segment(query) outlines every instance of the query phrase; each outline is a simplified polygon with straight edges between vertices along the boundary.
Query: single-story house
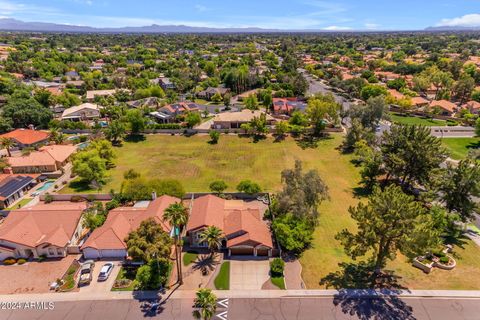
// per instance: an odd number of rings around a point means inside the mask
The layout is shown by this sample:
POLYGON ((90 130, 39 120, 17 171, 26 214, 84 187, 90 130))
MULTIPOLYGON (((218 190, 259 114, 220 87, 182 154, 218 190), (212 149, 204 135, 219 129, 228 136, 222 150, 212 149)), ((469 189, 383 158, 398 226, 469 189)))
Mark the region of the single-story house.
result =
POLYGON ((14 173, 37 173, 54 172, 64 167, 73 153, 77 150, 77 146, 67 145, 50 145, 42 147, 37 151, 34 151, 28 154, 16 157, 8 157, 7 160, 14 173))
MULTIPOLYGON (((249 123, 254 117, 258 117, 265 113, 258 110, 252 111, 248 109, 244 109, 244 110, 236 112, 227 112, 216 115, 213 121, 213 129, 239 129, 242 124, 249 123)), ((276 120, 270 115, 266 114, 267 125, 272 125, 276 120)))
POLYGON ((36 147, 44 144, 48 142, 50 137, 49 132, 30 129, 26 129, 20 128, 22 129, 16 129, 7 133, 0 135, 0 138, 10 138, 15 142, 17 147, 21 149, 29 147, 36 147))
POLYGON ((462 106, 462 108, 468 109, 472 114, 479 114, 480 112, 480 102, 479 102, 472 100, 470 101, 469 101, 462 106))
POLYGON ((273 98, 273 113, 277 115, 290 115, 295 111, 299 111, 303 112, 306 110, 307 106, 306 102, 300 101, 296 98, 273 98))
POLYGON ((449 101, 445 100, 435 100, 431 102, 430 103, 430 109, 439 108, 440 110, 441 115, 450 116, 451 116, 458 110, 457 105, 449 101))
POLYGON ((49 204, 41 204, 34 206, 11 211, 0 226, 0 261, 9 257, 22 258, 37 258, 44 255, 44 256, 53 258, 64 257, 68 254, 68 247, 77 245, 82 233, 82 215, 86 207, 86 203, 61 203, 53 202, 49 204))
POLYGON ((173 90, 177 87, 175 85, 169 78, 165 77, 160 77, 152 80, 152 83, 157 84, 161 86, 163 90, 173 90))
POLYGON ((415 107, 419 108, 424 107, 429 105, 429 101, 426 99, 420 96, 415 97, 411 98, 412 105, 415 107))
POLYGON ((393 97, 393 98, 397 100, 401 100, 405 98, 405 95, 404 95, 400 92, 394 89, 389 89, 388 92, 389 95, 393 97))
POLYGON ((162 227, 165 232, 171 233, 171 226, 163 220, 163 215, 166 208, 172 204, 182 201, 177 198, 165 195, 150 202, 147 207, 122 207, 111 210, 108 215, 107 219, 103 225, 92 232, 81 248, 85 259, 110 258, 118 258, 122 259, 127 257, 127 246, 125 240, 129 233, 135 230, 140 226, 141 222, 151 218, 155 219, 162 227))
POLYGON ((214 195, 205 195, 194 200, 192 205, 191 212, 186 229, 189 242, 191 247, 208 247, 207 243, 201 240, 201 233, 209 226, 215 226, 219 228, 224 232, 225 238, 222 242, 222 247, 228 250, 228 255, 272 256, 273 245, 272 236, 269 228, 267 224, 263 219, 263 213, 259 207, 242 200, 226 200, 214 195))
POLYGON ((159 109, 158 112, 160 116, 153 114, 151 115, 160 120, 165 119, 161 122, 170 122, 174 120, 178 116, 184 114, 188 112, 198 112, 199 110, 198 105, 192 102, 180 102, 178 103, 166 105, 159 109))
POLYGON ((86 92, 86 98, 87 100, 92 101, 94 100, 96 96, 107 97, 105 96, 110 96, 114 95, 116 91, 115 89, 110 89, 112 90, 91 90, 86 92))
POLYGON ((96 104, 88 103, 83 103, 83 104, 65 109, 62 114, 61 119, 66 120, 70 120, 77 121, 97 119, 101 117, 100 110, 100 106, 96 104))
POLYGON ((138 108, 145 107, 152 108, 156 109, 160 107, 161 105, 160 99, 156 97, 150 97, 138 100, 128 101, 127 104, 130 108, 138 108))
POLYGON ((230 90, 229 88, 219 87, 209 87, 205 90, 201 91, 197 93, 197 97, 200 98, 210 100, 214 95, 218 94, 223 97, 226 94, 230 92, 230 90))
POLYGON ((4 209, 10 207, 14 202, 23 197, 25 191, 30 189, 37 184, 37 179, 39 175, 29 175, 7 174, 0 174, 0 209, 4 209))

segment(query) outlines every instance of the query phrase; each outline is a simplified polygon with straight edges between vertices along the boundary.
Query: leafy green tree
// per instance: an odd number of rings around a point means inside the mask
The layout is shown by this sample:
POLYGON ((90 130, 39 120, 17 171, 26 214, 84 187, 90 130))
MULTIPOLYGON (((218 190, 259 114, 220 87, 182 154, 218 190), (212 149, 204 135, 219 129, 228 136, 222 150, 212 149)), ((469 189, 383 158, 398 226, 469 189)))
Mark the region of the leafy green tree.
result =
POLYGON ((144 130, 145 129, 146 121, 142 111, 138 109, 132 109, 127 111, 126 115, 126 119, 128 122, 130 126, 131 134, 138 134, 144 130))
POLYGON ((263 96, 262 101, 262 105, 267 109, 271 108, 272 104, 273 104, 273 100, 272 93, 270 92, 266 92, 263 96))
POLYGON ((96 150, 87 150, 78 153, 74 156, 73 165, 73 173, 77 174, 81 179, 87 182, 99 185, 105 184, 106 172, 106 160, 101 158, 96 150))
POLYGON ((211 97, 211 101, 217 104, 218 104, 223 101, 223 98, 221 94, 217 92, 218 93, 216 93, 211 97))
POLYGON ((478 207, 474 199, 480 197, 480 165, 478 162, 471 159, 467 159, 459 162, 457 167, 448 164, 440 183, 439 184, 439 189, 442 201, 444 202, 447 209, 451 212, 459 214, 463 222, 465 222, 471 219, 478 208, 478 207))
POLYGON ((363 127, 359 119, 353 118, 351 122, 351 126, 347 129, 347 133, 342 144, 342 148, 344 152, 353 152, 358 142, 363 141, 367 142, 371 146, 374 142, 375 138, 375 134, 372 129, 363 127))
POLYGON ((211 252, 212 257, 216 251, 220 250, 222 244, 222 240, 226 237, 225 236, 222 230, 215 226, 208 226, 200 235, 200 241, 202 242, 206 242, 211 252))
POLYGON ((210 140, 212 144, 217 144, 219 140, 220 136, 220 133, 218 131, 214 130, 210 130, 209 132, 210 140))
POLYGON ((314 134, 319 135, 323 131, 325 127, 327 122, 335 124, 339 123, 339 112, 341 108, 340 104, 337 103, 332 94, 328 95, 319 95, 314 98, 308 100, 308 106, 306 110, 308 117, 312 123, 314 128, 314 134))
POLYGON ((210 183, 209 187, 211 191, 216 193, 219 194, 223 193, 228 187, 228 185, 222 180, 217 180, 210 183))
POLYGON ((114 166, 113 161, 116 157, 116 155, 111 142, 107 140, 103 139, 96 139, 91 141, 88 147, 88 150, 95 150, 97 151, 99 156, 106 161, 107 168, 110 168, 114 166))
POLYGON ((393 177, 399 179, 401 183, 410 185, 415 182, 421 184, 427 182, 433 169, 437 169, 447 156, 447 152, 442 145, 441 140, 431 135, 429 128, 421 126, 397 125, 393 125, 390 131, 384 133, 380 148, 381 148, 385 170, 387 174, 387 179, 393 177))
POLYGON ((2 108, 3 112, 3 117, 12 121, 13 127, 18 128, 24 128, 32 125, 47 128, 49 121, 54 117, 51 111, 43 106, 33 98, 28 95, 26 97, 22 92, 11 96, 5 106, 2 108))
POLYGON ((283 276, 284 269, 285 265, 285 262, 280 258, 274 258, 270 263, 270 271, 273 277, 274 276, 283 276))
POLYGON ((432 227, 431 218, 425 211, 421 204, 415 201, 412 196, 405 195, 399 186, 390 185, 383 191, 376 187, 367 204, 361 203, 349 209, 352 218, 356 221, 358 230, 355 234, 345 228, 336 237, 344 247, 347 254, 354 260, 371 253, 370 261, 377 275, 386 264, 387 260, 394 260, 398 250, 411 259, 416 256, 438 247, 440 243, 440 231, 432 227))
POLYGON ((129 256, 133 258, 134 260, 148 262, 154 259, 169 259, 173 242, 168 233, 164 231, 161 225, 156 222, 153 218, 142 221, 139 227, 135 230, 129 233, 125 240, 129 256))
POLYGON ((119 120, 114 120, 109 123, 108 127, 104 129, 104 134, 107 139, 112 142, 113 145, 118 144, 125 135, 126 133, 126 128, 124 124, 124 123, 119 120))
POLYGON ((300 253, 311 244, 313 237, 314 226, 305 219, 296 216, 289 213, 275 218, 272 224, 272 228, 281 247, 289 251, 296 253, 300 253))
POLYGON ((195 319, 205 320, 209 320, 213 318, 216 312, 217 302, 217 297, 213 293, 211 289, 203 288, 196 291, 196 296, 194 302, 194 307, 197 309, 193 311, 193 315, 195 319))
POLYGON ((324 200, 329 199, 328 187, 321 178, 316 170, 310 170, 304 174, 301 161, 296 160, 294 169, 284 169, 281 174, 283 186, 283 189, 276 197, 278 201, 278 209, 280 214, 292 213, 294 215, 309 220, 312 224, 316 224, 318 215, 318 207, 324 200))
POLYGON ((358 119, 361 125, 365 128, 374 130, 382 119, 386 118, 387 106, 384 96, 377 96, 379 97, 369 98, 366 105, 356 105, 351 108, 348 113, 352 119, 358 119))
POLYGON ((281 122, 277 122, 275 126, 275 134, 279 137, 284 138, 287 133, 289 129, 289 127, 288 122, 284 121, 279 121, 281 122))
POLYGON ((175 203, 166 208, 164 212, 163 219, 169 223, 174 229, 175 252, 177 264, 177 271, 178 281, 180 285, 183 284, 183 277, 181 269, 182 262, 181 261, 181 250, 179 250, 180 242, 180 232, 181 228, 187 224, 189 216, 188 210, 181 202, 175 203))
POLYGON ((258 110, 259 105, 257 97, 255 94, 252 94, 250 95, 244 99, 244 104, 247 109, 252 110, 258 110))
POLYGON ((168 179, 146 179, 142 177, 137 178, 129 179, 123 181, 122 186, 121 192, 123 197, 131 201, 150 200, 152 196, 152 192, 156 192, 158 196, 164 195, 168 195, 180 198, 182 198, 185 193, 185 191, 182 185, 178 180, 168 179))
POLYGON ((378 85, 374 85, 368 84, 362 88, 360 94, 363 100, 366 101, 371 98, 381 96, 386 96, 387 94, 387 89, 384 87, 378 85))
POLYGON ((137 271, 136 276, 136 280, 138 284, 138 289, 147 290, 158 290, 162 286, 166 285, 166 282, 168 278, 168 274, 170 269, 170 264, 167 259, 161 258, 163 259, 154 259, 150 260, 147 264, 142 265, 137 271))
POLYGON ((199 113, 197 112, 190 112, 185 116, 185 120, 188 128, 192 128, 197 125, 201 123, 201 117, 199 113))
POLYGON ((256 194, 261 192, 262 190, 259 184, 256 183, 251 181, 252 180, 243 180, 237 185, 237 189, 239 192, 243 192, 249 194, 256 194))

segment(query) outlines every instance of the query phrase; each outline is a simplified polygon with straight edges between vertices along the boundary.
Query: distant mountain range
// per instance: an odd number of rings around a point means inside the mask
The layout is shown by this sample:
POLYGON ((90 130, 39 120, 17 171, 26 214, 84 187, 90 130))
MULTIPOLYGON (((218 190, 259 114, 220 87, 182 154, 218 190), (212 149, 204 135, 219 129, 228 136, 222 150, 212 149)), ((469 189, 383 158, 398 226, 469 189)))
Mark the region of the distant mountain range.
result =
MULTIPOLYGON (((253 27, 241 28, 219 28, 197 27, 182 25, 161 25, 153 24, 149 26, 108 28, 100 28, 85 26, 39 22, 27 22, 11 18, 0 18, 0 30, 7 31, 23 31, 46 32, 68 32, 91 33, 264 33, 287 32, 294 32, 298 33, 305 32, 322 32, 326 33, 345 32, 355 32, 352 30, 347 31, 335 30, 317 30, 311 29, 299 30, 277 29, 266 29, 253 27)), ((455 27, 442 26, 438 27, 428 27, 424 31, 480 31, 480 27, 455 27)), ((373 30, 355 30, 358 32, 376 32, 373 30)))
POLYGON ((287 30, 254 28, 219 28, 197 27, 182 25, 158 25, 154 24, 149 26, 131 27, 107 28, 98 28, 87 26, 81 26, 39 22, 26 22, 10 18, 0 19, 0 30, 9 31, 27 31, 50 32, 83 32, 128 33, 250 33, 273 32, 284 32, 287 30))

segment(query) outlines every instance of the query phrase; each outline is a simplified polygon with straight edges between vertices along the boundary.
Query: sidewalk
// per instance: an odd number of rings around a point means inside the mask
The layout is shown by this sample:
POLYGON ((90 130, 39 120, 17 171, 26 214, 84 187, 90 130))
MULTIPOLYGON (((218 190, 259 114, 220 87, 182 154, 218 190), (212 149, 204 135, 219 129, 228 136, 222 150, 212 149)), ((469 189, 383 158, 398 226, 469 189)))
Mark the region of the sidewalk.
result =
MULTIPOLYGON (((218 298, 261 298, 266 299, 304 297, 330 297, 339 295, 359 298, 365 297, 399 296, 405 298, 445 298, 456 299, 461 298, 476 299, 480 299, 480 291, 476 290, 469 291, 463 290, 415 290, 409 291, 405 290, 397 291, 381 290, 383 291, 353 289, 337 291, 339 290, 239 290, 235 291, 229 290, 222 291, 216 290, 213 291, 218 298)), ((64 293, 26 294, 4 295, 0 295, 0 301, 5 302, 34 302, 38 301, 45 302, 80 301, 103 300, 127 300, 134 299, 138 300, 149 299, 154 299, 158 297, 165 297, 169 296, 170 299, 194 299, 196 290, 176 290, 167 292, 158 296, 158 292, 116 292, 94 293, 84 293, 80 292, 64 293)))

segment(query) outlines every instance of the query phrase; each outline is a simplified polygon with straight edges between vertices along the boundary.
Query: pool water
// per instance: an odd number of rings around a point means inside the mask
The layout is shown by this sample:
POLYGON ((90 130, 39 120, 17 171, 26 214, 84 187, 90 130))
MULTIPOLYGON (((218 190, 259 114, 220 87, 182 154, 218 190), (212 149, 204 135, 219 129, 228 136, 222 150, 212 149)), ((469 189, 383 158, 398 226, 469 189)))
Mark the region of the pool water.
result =
POLYGON ((78 143, 78 148, 81 150, 86 148, 89 144, 89 142, 84 142, 79 144, 78 143))
POLYGON ((47 189, 52 185, 54 184, 54 181, 48 181, 44 183, 42 187, 41 185, 41 187, 36 190, 38 191, 43 191, 47 189))

